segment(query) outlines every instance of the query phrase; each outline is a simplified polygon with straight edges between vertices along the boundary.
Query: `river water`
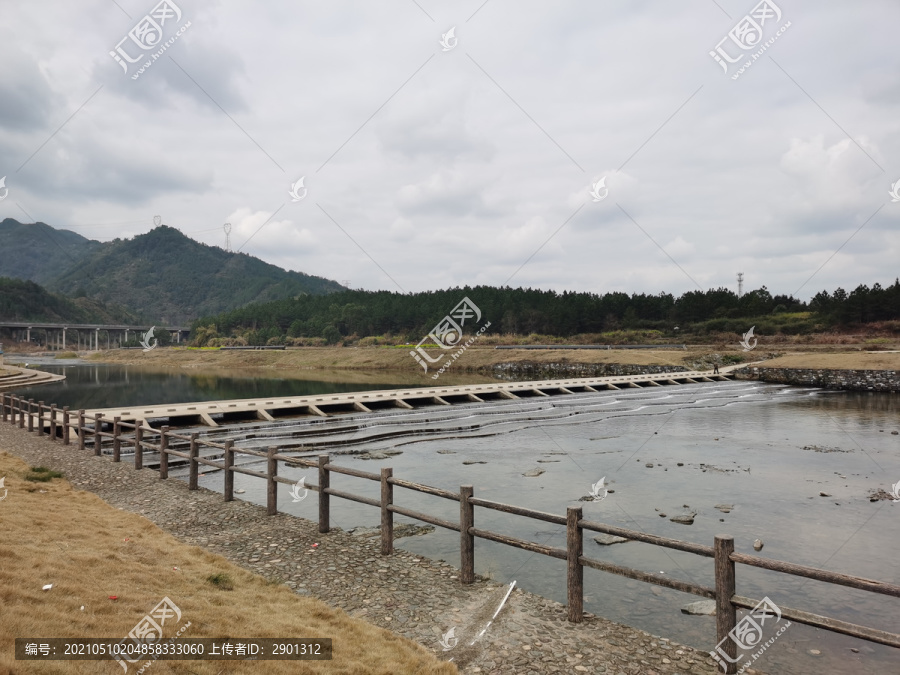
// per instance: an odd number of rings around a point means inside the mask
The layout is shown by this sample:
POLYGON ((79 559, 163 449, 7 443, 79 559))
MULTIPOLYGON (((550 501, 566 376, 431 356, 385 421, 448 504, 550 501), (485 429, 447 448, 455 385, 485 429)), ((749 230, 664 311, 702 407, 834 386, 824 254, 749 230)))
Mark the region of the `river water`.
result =
MULTIPOLYGON (((900 504, 868 499, 900 479, 900 418, 900 399, 889 394, 841 392, 740 381, 566 395, 558 397, 345 415, 332 419, 305 419, 201 431, 212 439, 233 438, 237 447, 258 448, 275 445, 309 455, 330 452, 333 462, 376 473, 381 466, 392 466, 396 477, 456 491, 464 484, 475 485, 475 496, 565 516, 567 506, 583 506, 585 518, 645 532, 710 545, 717 534, 733 535, 737 551, 753 554, 755 539, 763 541, 762 556, 900 584, 900 504), (601 501, 579 501, 605 475, 609 495, 601 501), (692 526, 671 522, 671 516, 696 513, 692 526), (377 451, 399 453, 381 461, 362 458, 377 451), (734 505, 728 514, 714 506, 734 505)), ((698 597, 585 569, 586 611, 707 650, 714 648, 714 617, 682 615, 680 608, 698 597)), ((736 593, 892 632, 900 632, 900 600, 738 565, 736 593)), ((770 673, 824 674, 900 672, 900 651, 793 623, 753 665, 770 673)), ((476 539, 476 571, 503 583, 515 579, 525 589, 565 603, 565 562, 476 539)), ((602 547, 585 536, 585 556, 706 586, 714 585, 712 560, 635 542, 602 547)), ((565 548, 565 528, 478 508, 475 527, 565 548)), ((85 390, 68 401, 45 386, 28 395, 74 407, 147 403, 116 398, 117 385, 71 381, 68 388, 85 390), (84 402, 86 391, 97 400, 84 402)), ((458 565, 459 534, 439 528, 429 534, 397 540, 397 547, 458 565)), ((459 519, 457 503, 396 487, 396 504, 453 521, 459 519)), ((346 529, 379 524, 379 509, 335 498, 331 500, 332 525, 346 529)), ((319 391, 282 390, 284 383, 253 381, 251 392, 231 381, 232 398, 361 389, 351 383, 318 383, 319 391)), ((202 387, 183 374, 157 382, 169 401, 204 400, 202 387)), ((296 504, 282 485, 278 510, 317 520, 316 494, 296 504)), ((332 474, 332 487, 378 499, 378 483, 332 474)), ((238 474, 234 481, 242 499, 265 504, 265 481, 238 474)), ((316 482, 316 471, 283 467, 280 475, 316 482)), ((201 476, 200 485, 221 492, 222 474, 214 471, 201 476)), ((402 384, 367 384, 366 389, 385 389, 402 384)))

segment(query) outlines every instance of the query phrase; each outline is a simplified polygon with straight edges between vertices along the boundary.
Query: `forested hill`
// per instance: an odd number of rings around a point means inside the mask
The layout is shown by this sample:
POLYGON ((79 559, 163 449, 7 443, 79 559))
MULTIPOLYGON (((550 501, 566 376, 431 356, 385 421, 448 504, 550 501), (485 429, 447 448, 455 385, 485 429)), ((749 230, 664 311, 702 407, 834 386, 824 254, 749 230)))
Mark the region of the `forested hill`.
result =
POLYGON ((101 302, 84 297, 75 299, 48 292, 40 286, 30 281, 0 277, 0 318, 10 322, 29 321, 53 323, 122 324, 135 324, 138 318, 118 307, 110 307, 101 302))
POLYGON ((838 288, 833 294, 823 290, 807 303, 782 295, 772 296, 764 286, 740 296, 725 288, 688 292, 677 298, 667 292, 656 295, 616 293, 596 294, 488 287, 462 288, 403 295, 389 292, 346 291, 323 297, 310 296, 248 306, 195 322, 195 339, 202 341, 218 337, 242 337, 251 345, 293 337, 325 338, 332 343, 344 337, 403 336, 409 341, 418 342, 464 297, 469 297, 481 310, 484 322, 491 321, 487 333, 502 334, 568 336, 605 333, 622 329, 643 329, 659 331, 670 340, 686 333, 706 333, 714 331, 745 332, 755 322, 758 333, 808 333, 827 329, 833 326, 900 319, 900 280, 888 287, 861 285, 850 293, 838 288))
POLYGON ((323 294, 344 289, 337 282, 297 272, 287 271, 246 254, 227 252, 220 248, 198 243, 175 229, 163 225, 130 239, 104 243, 90 255, 84 257, 47 284, 48 289, 74 295, 85 295, 105 302, 123 305, 152 321, 176 324, 189 323, 198 317, 230 310, 251 303, 258 303, 305 295, 323 294))
POLYGON ((32 281, 43 285, 102 246, 100 242, 87 239, 77 233, 66 230, 58 230, 44 223, 24 224, 8 217, 0 223, 0 276, 32 281))

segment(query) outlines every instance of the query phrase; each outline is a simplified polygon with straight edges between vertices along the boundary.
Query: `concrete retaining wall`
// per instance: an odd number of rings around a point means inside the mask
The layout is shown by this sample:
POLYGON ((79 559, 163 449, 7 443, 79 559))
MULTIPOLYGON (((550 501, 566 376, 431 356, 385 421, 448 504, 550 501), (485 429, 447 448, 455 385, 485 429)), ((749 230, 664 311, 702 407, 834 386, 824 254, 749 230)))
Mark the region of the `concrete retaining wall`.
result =
POLYGON ((830 389, 868 391, 900 392, 900 371, 878 370, 797 369, 781 368, 747 367, 733 371, 734 376, 744 379, 758 379, 762 381, 820 387, 830 389))

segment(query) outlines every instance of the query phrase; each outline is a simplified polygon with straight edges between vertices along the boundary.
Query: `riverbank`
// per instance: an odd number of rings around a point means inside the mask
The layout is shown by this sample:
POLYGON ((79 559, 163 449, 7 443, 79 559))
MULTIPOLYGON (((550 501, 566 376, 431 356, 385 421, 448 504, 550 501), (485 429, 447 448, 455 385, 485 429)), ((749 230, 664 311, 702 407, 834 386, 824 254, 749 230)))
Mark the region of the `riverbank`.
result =
MULTIPOLYGON (((377 540, 353 536, 340 530, 320 535, 314 522, 283 514, 266 517, 264 508, 243 501, 223 502, 221 495, 207 490, 188 491, 186 483, 176 480, 161 481, 153 471, 135 471, 133 467, 55 444, 8 425, 0 425, 0 448, 25 460, 30 465, 60 470, 77 489, 92 492, 111 505, 142 516, 181 541, 205 549, 276 584, 285 584, 299 594, 318 598, 330 606, 419 643, 437 655, 444 655, 439 642, 451 627, 464 628, 483 608, 485 598, 492 598, 501 587, 482 577, 468 587, 458 583, 456 566, 396 549, 394 555, 380 556, 377 540)), ((718 671, 707 653, 589 614, 582 624, 567 623, 565 606, 517 589, 493 624, 460 666, 463 673, 594 673, 655 675, 672 674, 711 675, 718 671)))

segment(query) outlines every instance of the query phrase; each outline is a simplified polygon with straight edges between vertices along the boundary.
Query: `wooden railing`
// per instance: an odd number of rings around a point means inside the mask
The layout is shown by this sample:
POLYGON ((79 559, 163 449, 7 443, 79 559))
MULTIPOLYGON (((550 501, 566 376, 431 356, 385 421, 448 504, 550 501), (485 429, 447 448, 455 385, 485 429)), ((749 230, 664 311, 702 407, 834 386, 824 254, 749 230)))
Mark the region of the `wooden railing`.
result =
MULTIPOLYGON (((464 485, 456 492, 394 477, 392 468, 384 468, 377 474, 332 464, 328 455, 319 455, 316 460, 281 454, 274 445, 265 452, 234 447, 232 439, 219 443, 201 439, 198 433, 177 434, 164 425, 160 430, 114 418, 108 421, 100 413, 90 416, 80 409, 74 416, 67 406, 62 409, 0 393, 0 419, 42 435, 48 431, 50 440, 69 445, 73 429, 81 451, 89 442, 95 455, 101 455, 104 438, 111 441, 112 461, 120 462, 123 443, 134 449, 134 468, 142 469, 145 450, 159 452, 159 478, 168 479, 169 457, 180 457, 188 462, 188 489, 197 490, 200 464, 224 471, 224 501, 234 500, 234 475, 238 473, 267 480, 267 514, 277 514, 277 483, 292 485, 296 482, 278 475, 279 461, 318 470, 318 484, 305 483, 305 487, 318 493, 318 532, 330 532, 330 500, 333 496, 381 509, 381 554, 390 555, 393 551, 393 516, 397 514, 460 533, 460 582, 467 585, 475 581, 475 538, 479 538, 567 561, 567 612, 570 623, 583 621, 584 567, 591 568, 710 599, 716 600, 717 643, 721 643, 737 625, 737 608, 754 609, 761 601, 736 594, 735 564, 740 564, 888 596, 900 597, 898 585, 735 552, 732 536, 715 536, 713 547, 677 540, 583 519, 582 507, 569 507, 563 516, 475 497, 473 485, 464 485), (584 556, 584 531, 603 533, 714 559, 714 586, 703 586, 625 567, 584 556), (475 527, 475 507, 492 510, 566 527, 566 548, 554 547, 475 527), (394 488, 401 488, 458 502, 459 521, 450 521, 394 504, 394 488), (379 500, 331 488, 330 474, 335 473, 380 483, 379 500), (265 473, 236 465, 234 459, 240 454, 266 461, 265 473), (200 447, 222 451, 221 462, 200 455, 200 447), (172 440, 186 445, 187 453, 170 447, 172 440)), ((900 648, 900 635, 786 607, 778 606, 784 619, 890 646, 900 648)), ((738 645, 731 639, 719 651, 735 661, 738 645)), ((725 673, 737 673, 738 663, 720 660, 727 668, 725 673)))

